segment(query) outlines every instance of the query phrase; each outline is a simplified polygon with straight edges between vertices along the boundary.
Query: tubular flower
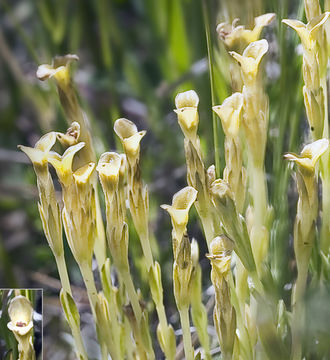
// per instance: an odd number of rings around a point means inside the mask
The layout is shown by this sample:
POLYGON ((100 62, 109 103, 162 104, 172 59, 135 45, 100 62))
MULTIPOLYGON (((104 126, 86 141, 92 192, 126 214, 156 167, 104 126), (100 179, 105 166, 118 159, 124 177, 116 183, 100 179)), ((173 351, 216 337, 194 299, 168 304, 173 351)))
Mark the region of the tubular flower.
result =
POLYGON ((86 263, 90 265, 92 258, 95 240, 95 235, 96 231, 95 224, 96 211, 95 204, 95 194, 91 180, 95 168, 95 164, 91 162, 78 170, 72 174, 74 181, 74 188, 72 194, 66 194, 64 197, 63 222, 69 245, 74 256, 78 264, 86 263), (87 239, 84 241, 81 239, 87 239))
POLYGON ((213 316, 214 318, 214 322, 219 339, 224 358, 232 358, 232 354, 235 340, 236 320, 236 313, 234 308, 231 303, 231 297, 229 281, 229 277, 231 258, 232 252, 234 248, 234 243, 226 235, 222 235, 212 240, 210 247, 210 252, 207 256, 211 263, 212 268, 211 275, 211 280, 215 290, 215 304, 213 316))
POLYGON ((98 173, 105 196, 110 196, 109 200, 111 200, 113 193, 117 189, 120 175, 120 171, 122 164, 122 157, 118 154, 114 152, 107 152, 102 154, 97 165, 96 169, 98 173))
POLYGON ((222 105, 217 105, 212 108, 215 113, 220 117, 225 134, 230 137, 236 137, 238 136, 243 105, 243 96, 240 92, 236 92, 229 97, 225 99, 222 105))
POLYGON ((140 143, 142 139, 145 135, 147 131, 139 131, 134 123, 129 120, 124 118, 121 118, 115 121, 114 130, 117 135, 121 141, 129 162, 133 165, 137 160, 139 156, 140 150, 140 143))
POLYGON ((225 154, 226 166, 223 174, 224 180, 228 182, 232 188, 237 208, 240 213, 242 212, 244 205, 246 181, 246 172, 243 166, 242 146, 240 136, 240 131, 243 105, 244 97, 242 93, 236 92, 226 99, 225 99, 222 105, 214 106, 213 111, 220 117, 225 134, 225 154))
POLYGON ((188 217, 189 211, 191 207, 195 201, 197 196, 197 191, 193 187, 187 186, 178 192, 173 196, 172 205, 161 205, 162 208, 166 210, 170 214, 172 222, 173 230, 173 240, 174 254, 176 254, 176 250, 183 237, 188 221, 188 217))
POLYGON ((313 61, 314 55, 316 48, 318 37, 318 32, 323 26, 328 19, 330 14, 330 11, 320 15, 314 18, 306 24, 305 24, 298 20, 290 19, 285 19, 281 21, 296 31, 300 38, 303 46, 304 55, 308 61, 313 61))
POLYGON ((61 256, 63 253, 62 228, 59 206, 56 199, 54 185, 48 169, 48 159, 51 153, 50 151, 56 140, 56 132, 50 132, 42 137, 36 144, 34 148, 22 146, 18 147, 27 154, 32 162, 37 178, 37 183, 40 200, 38 204, 39 213, 42 221, 43 229, 49 245, 54 253, 55 257, 61 256))
POLYGON ((76 129, 78 125, 72 124, 76 122, 79 123, 79 133, 73 134, 73 140, 79 135, 79 140, 85 143, 86 145, 84 149, 75 160, 74 165, 74 170, 92 161, 95 161, 95 156, 87 117, 80 107, 77 95, 70 72, 70 64, 74 61, 78 61, 79 59, 77 55, 68 54, 68 55, 54 57, 51 65, 45 64, 39 66, 36 75, 42 81, 53 78, 55 79, 61 103, 67 117, 69 123, 76 129))
POLYGON ((316 164, 318 160, 327 150, 329 146, 329 139, 320 139, 304 147, 300 155, 289 153, 284 156, 287 160, 296 162, 298 166, 296 173, 297 188, 298 194, 297 213, 294 226, 294 247, 297 270, 297 279, 293 289, 291 302, 293 307, 292 318, 292 358, 297 359, 301 359, 302 345, 300 335, 301 329, 305 326, 304 322, 303 307, 302 303, 305 292, 308 274, 309 263, 312 255, 312 251, 316 236, 316 226, 318 215, 318 177, 315 171, 316 164))
POLYGON ((147 186, 143 182, 141 177, 140 160, 140 143, 147 131, 139 131, 134 123, 129 120, 124 118, 119 118, 114 125, 114 131, 120 139, 126 155, 127 162, 128 184, 128 193, 130 213, 131 213, 135 227, 139 236, 141 245, 146 261, 146 265, 148 272, 153 263, 153 256, 151 250, 148 225, 148 215, 149 203, 147 186))

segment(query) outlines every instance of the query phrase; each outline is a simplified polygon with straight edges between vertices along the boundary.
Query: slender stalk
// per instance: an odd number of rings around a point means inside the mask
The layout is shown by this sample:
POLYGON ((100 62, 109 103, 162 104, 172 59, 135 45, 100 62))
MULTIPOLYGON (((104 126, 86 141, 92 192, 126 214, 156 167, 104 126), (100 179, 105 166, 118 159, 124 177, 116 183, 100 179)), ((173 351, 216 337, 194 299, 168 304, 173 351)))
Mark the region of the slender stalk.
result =
POLYGON ((82 338, 81 334, 80 329, 73 327, 71 329, 73 337, 74 337, 75 345, 77 349, 77 351, 80 357, 79 360, 81 360, 81 356, 83 360, 88 360, 88 357, 85 348, 82 338))
MULTIPOLYGON (((58 256, 55 257, 60 279, 62 286, 63 290, 72 296, 71 286, 70 283, 69 279, 65 260, 64 253, 62 255, 58 256)), ((81 333, 79 328, 72 326, 71 329, 72 335, 74 339, 77 350, 79 355, 77 356, 82 356, 84 360, 87 360, 88 358, 83 341, 81 333)))
MULTIPOLYGON (((98 264, 99 270, 101 273, 101 269, 106 260, 106 236, 105 234, 101 208, 100 206, 99 195, 95 196, 96 214, 96 223, 97 235, 97 239, 95 243, 94 250, 95 256, 98 264)), ((95 181, 93 185, 95 190, 95 193, 98 194, 98 190, 97 181, 95 181)))
POLYGON ((304 325, 305 310, 302 302, 306 287, 307 278, 308 272, 308 260, 305 265, 299 269, 298 275, 294 289, 292 300, 293 309, 292 314, 292 360, 300 360, 302 357, 302 341, 301 332, 304 325))
POLYGON ((96 327, 97 336, 100 344, 101 356, 103 360, 108 360, 108 348, 107 344, 103 341, 102 337, 99 326, 97 319, 96 312, 96 306, 98 302, 97 290, 96 289, 92 270, 90 265, 85 263, 81 263, 83 264, 79 264, 80 270, 86 287, 89 300, 96 327))
POLYGON ((59 256, 55 256, 55 258, 58 270, 59 275, 63 290, 72 296, 72 294, 70 282, 68 275, 65 259, 64 252, 63 254, 59 256))
POLYGON ((93 273, 90 265, 83 263, 79 264, 80 270, 86 287, 89 300, 93 314, 96 320, 96 317, 95 308, 98 300, 97 293, 94 280, 93 273))
POLYGON ((141 319, 142 317, 142 313, 137 293, 136 293, 132 278, 128 270, 124 270, 120 272, 120 273, 123 279, 123 282, 126 288, 127 293, 130 301, 132 305, 133 311, 136 318, 138 324, 140 324, 141 319))
MULTIPOLYGON (((149 270, 151 267, 153 263, 153 257, 151 249, 148 231, 146 228, 146 231, 140 232, 139 237, 140 235, 140 240, 143 253, 143 254, 145 258, 146 268, 149 270)), ((145 226, 148 227, 148 225, 145 226)))
POLYGON ((189 307, 185 307, 180 310, 179 310, 181 325, 182 326, 183 338, 184 345, 185 357, 186 360, 193 360, 194 358, 194 354, 192 345, 190 329, 189 312, 189 307))
MULTIPOLYGON (((321 167, 322 189, 322 216, 321 239, 321 249, 326 256, 330 250, 330 171, 329 167, 330 163, 330 154, 329 149, 321 159, 321 167)), ((327 79, 325 75, 321 79, 321 86, 323 93, 324 119, 323 138, 329 138, 328 111, 328 102, 327 79)))
POLYGON ((159 303, 161 304, 156 304, 156 309, 160 325, 160 327, 162 328, 163 332, 167 327, 168 326, 167 321, 165 310, 163 303, 159 303))
POLYGON ((252 166, 250 177, 252 184, 252 188, 254 208, 255 212, 254 213, 255 224, 262 227, 265 223, 265 216, 267 209, 267 201, 266 186, 265 175, 263 166, 252 166))

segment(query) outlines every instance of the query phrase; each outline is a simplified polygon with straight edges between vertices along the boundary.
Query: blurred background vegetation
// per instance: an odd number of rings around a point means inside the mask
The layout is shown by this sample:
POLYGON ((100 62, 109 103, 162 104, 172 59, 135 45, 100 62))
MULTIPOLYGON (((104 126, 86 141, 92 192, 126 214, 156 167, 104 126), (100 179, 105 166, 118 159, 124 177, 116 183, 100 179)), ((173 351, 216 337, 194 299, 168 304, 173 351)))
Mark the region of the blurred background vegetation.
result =
MULTIPOLYGON (((266 84, 270 102, 270 121, 266 163, 269 197, 274 209, 276 220, 271 231, 270 284, 276 298, 289 299, 291 280, 295 277, 292 244, 292 226, 296 205, 296 195, 288 167, 282 160, 283 152, 300 150, 307 125, 303 109, 300 48, 297 36, 280 23, 283 18, 296 18, 304 20, 303 2, 296 0, 94 0, 1 0, 0 5, 0 279, 0 287, 43 287, 45 291, 45 359, 69 359, 71 341, 67 326, 62 318, 58 297, 59 285, 55 262, 42 232, 37 206, 37 193, 35 175, 26 156, 17 151, 17 144, 33 146, 42 134, 50 130, 65 131, 67 126, 54 86, 51 82, 40 83, 34 75, 39 64, 50 63, 53 56, 74 53, 80 57, 79 63, 74 65, 76 82, 82 105, 89 117, 98 154, 111 149, 121 149, 113 133, 113 122, 120 117, 126 117, 148 132, 142 143, 142 157, 143 177, 150 187, 151 226, 155 232, 158 246, 158 257, 163 269, 167 308, 175 315, 171 279, 172 253, 169 217, 158 206, 163 203, 170 203, 173 194, 187 184, 182 135, 173 112, 175 94, 180 91, 194 89, 200 96, 200 135, 207 165, 216 163, 220 172, 224 165, 223 134, 217 119, 212 116, 211 105, 221 103, 231 92, 228 56, 215 31, 217 23, 240 18, 240 23, 252 27, 254 16, 273 11, 277 16, 272 25, 264 31, 264 37, 269 41, 270 50, 264 63, 266 84)), ((87 339, 89 332, 90 314, 84 312, 88 304, 78 269, 67 246, 66 255, 74 290, 82 316, 83 333, 87 339)), ((188 232, 198 240, 201 248, 201 263, 204 273, 205 302, 210 298, 209 262, 204 256, 206 249, 196 215, 192 214, 188 232)), ((135 269, 140 270, 139 259, 140 248, 135 234, 131 234, 130 249, 135 269)), ((137 287, 143 288, 143 277, 137 275, 137 287)), ((177 330, 179 320, 174 316, 169 318, 177 330)), ((93 342, 87 346, 93 351, 93 342)), ((312 302, 316 312, 319 308, 312 302)))

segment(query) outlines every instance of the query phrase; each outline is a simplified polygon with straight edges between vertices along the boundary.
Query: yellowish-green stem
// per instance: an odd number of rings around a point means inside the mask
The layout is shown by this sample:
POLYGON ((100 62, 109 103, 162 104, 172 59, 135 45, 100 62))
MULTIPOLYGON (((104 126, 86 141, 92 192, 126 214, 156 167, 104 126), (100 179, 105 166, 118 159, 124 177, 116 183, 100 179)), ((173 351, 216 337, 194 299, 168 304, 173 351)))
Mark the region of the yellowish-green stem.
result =
POLYGON ((303 302, 303 298, 305 291, 308 272, 308 260, 304 267, 299 267, 298 274, 292 297, 292 352, 292 360, 301 360, 302 352, 302 341, 301 334, 304 324, 304 318, 305 316, 303 302))
POLYGON ((64 254, 63 252, 61 255, 55 257, 56 262, 60 279, 62 286, 63 290, 72 296, 70 281, 68 275, 65 259, 64 254))
POLYGON ((149 271, 149 270, 153 264, 153 257, 149 240, 148 230, 145 231, 140 233, 139 235, 143 253, 144 254, 147 271, 149 271))
POLYGON ((104 226, 102 216, 99 199, 97 186, 97 182, 96 181, 94 185, 96 196, 95 195, 96 217, 97 238, 95 242, 94 249, 95 256, 98 264, 99 269, 101 272, 101 269, 106 260, 106 240, 104 226))
MULTIPOLYGON (((329 150, 320 158, 321 164, 322 191, 322 216, 321 239, 321 249, 325 255, 328 255, 330 251, 330 151, 329 150)), ((324 104, 323 102, 324 110, 324 119, 323 138, 329 138, 328 111, 328 100, 327 79, 325 75, 321 79, 321 85, 324 96, 323 95, 324 104)))
POLYGON ((142 312, 139 301, 138 296, 134 287, 134 285, 130 273, 126 269, 120 272, 128 295, 129 300, 130 300, 137 323, 140 324, 142 316, 142 312))
POLYGON ((191 334, 190 330, 189 311, 189 307, 182 308, 184 309, 179 310, 181 324, 182 328, 183 336, 184 347, 185 357, 186 360, 193 360, 194 358, 194 353, 192 345, 191 334))
POLYGON ((98 300, 97 291, 95 285, 92 269, 90 264, 84 263, 79 264, 80 270, 86 287, 89 300, 92 312, 96 327, 96 330, 100 346, 101 352, 102 360, 107 360, 108 358, 107 344, 103 341, 102 336, 99 330, 99 325, 97 321, 96 311, 96 307, 98 300))

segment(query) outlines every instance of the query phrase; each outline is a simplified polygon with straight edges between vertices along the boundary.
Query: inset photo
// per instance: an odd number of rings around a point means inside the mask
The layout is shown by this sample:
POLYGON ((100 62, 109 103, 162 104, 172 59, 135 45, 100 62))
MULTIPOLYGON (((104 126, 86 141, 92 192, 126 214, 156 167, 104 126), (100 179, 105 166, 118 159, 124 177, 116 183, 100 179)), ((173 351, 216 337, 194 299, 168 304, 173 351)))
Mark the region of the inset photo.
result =
POLYGON ((42 317, 43 289, 0 289, 0 359, 5 360, 42 360, 42 317))

